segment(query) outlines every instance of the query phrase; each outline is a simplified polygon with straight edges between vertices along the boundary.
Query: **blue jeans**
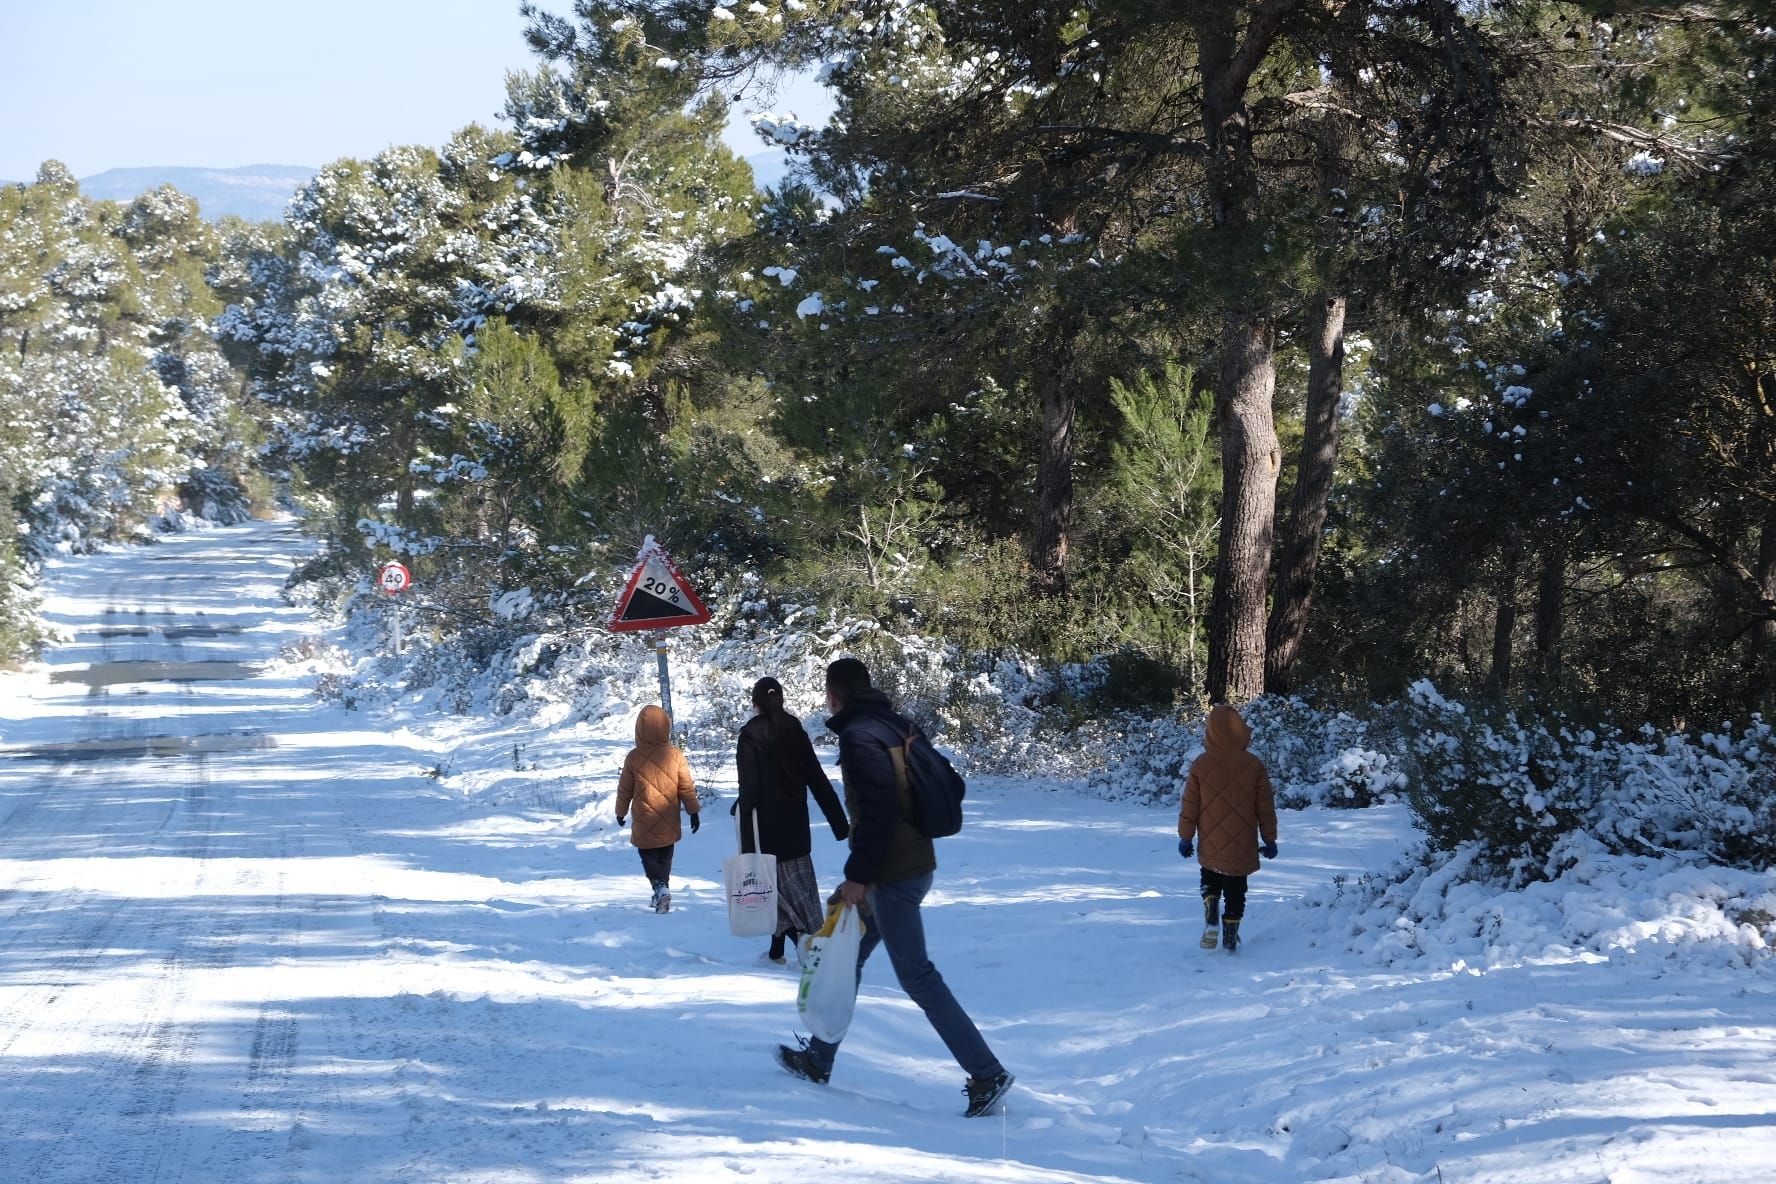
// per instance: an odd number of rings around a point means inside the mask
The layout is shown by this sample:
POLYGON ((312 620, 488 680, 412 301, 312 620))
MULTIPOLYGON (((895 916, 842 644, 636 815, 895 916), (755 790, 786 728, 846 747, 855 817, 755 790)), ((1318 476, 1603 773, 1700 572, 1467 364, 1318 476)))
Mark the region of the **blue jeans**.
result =
MULTIPOLYGON (((874 885, 869 892, 865 931, 858 957, 857 974, 860 982, 864 965, 878 944, 885 943, 899 983, 924 1014, 958 1063, 971 1077, 992 1077, 1003 1071, 1001 1065, 928 957, 920 907, 934 880, 931 872, 911 879, 874 885)), ((823 1070, 830 1072, 839 1045, 815 1038, 809 1041, 809 1051, 823 1070)))

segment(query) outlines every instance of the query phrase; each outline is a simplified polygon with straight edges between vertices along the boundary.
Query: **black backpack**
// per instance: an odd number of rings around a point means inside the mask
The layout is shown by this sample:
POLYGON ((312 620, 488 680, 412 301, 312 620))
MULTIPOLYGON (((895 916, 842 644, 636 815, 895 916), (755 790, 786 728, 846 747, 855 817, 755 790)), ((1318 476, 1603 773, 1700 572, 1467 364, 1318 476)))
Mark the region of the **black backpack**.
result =
POLYGON ((900 747, 889 749, 897 770, 905 775, 912 807, 911 823, 925 837, 934 839, 957 834, 963 825, 962 804, 966 791, 966 783, 942 753, 938 751, 916 727, 904 739, 900 747))

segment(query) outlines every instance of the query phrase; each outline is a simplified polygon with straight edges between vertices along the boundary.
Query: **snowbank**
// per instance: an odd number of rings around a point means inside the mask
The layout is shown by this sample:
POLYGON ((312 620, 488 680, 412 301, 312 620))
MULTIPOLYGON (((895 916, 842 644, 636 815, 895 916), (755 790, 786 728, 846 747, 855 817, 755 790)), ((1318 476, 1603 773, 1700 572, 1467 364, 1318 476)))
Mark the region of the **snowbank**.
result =
POLYGON ((1563 839, 1559 854, 1566 869, 1553 878, 1510 888, 1484 875, 1484 852, 1473 843, 1449 853, 1416 852, 1387 872, 1339 882, 1308 897, 1306 932, 1322 934, 1314 943, 1354 952, 1368 962, 1395 966, 1424 962, 1455 973, 1520 965, 1603 960, 1627 956, 1647 957, 1689 967, 1737 968, 1766 963, 1776 942, 1776 869, 1749 871, 1706 864, 1694 859, 1616 854, 1582 833, 1563 839))

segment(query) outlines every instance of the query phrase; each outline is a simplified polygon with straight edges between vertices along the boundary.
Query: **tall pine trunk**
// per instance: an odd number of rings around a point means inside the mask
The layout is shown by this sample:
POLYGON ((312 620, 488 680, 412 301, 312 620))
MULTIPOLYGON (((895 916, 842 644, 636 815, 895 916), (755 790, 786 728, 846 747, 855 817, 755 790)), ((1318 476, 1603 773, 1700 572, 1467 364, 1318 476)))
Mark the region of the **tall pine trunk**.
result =
POLYGON ((1064 594, 1067 587, 1066 564, 1074 493, 1075 427, 1077 400, 1069 342, 1034 376, 1041 402, 1042 432, 1037 475, 1035 519, 1031 555, 1033 590, 1044 595, 1064 594))
POLYGON ((1221 371, 1217 405, 1222 457, 1221 534, 1209 618, 1208 695, 1211 702, 1240 702, 1263 693, 1265 665, 1265 606, 1274 529, 1276 487, 1280 466, 1280 450, 1271 409, 1275 382, 1274 326, 1268 319, 1231 314, 1226 318, 1221 340, 1221 371))
POLYGON ((1550 540, 1542 551, 1535 612, 1535 645, 1537 673, 1544 681, 1552 682, 1558 678, 1561 665, 1561 644, 1564 633, 1567 547, 1564 539, 1556 537, 1550 540))
POLYGON ((1752 705, 1766 712, 1776 711, 1776 606, 1776 551, 1776 506, 1767 510, 1761 527, 1756 573, 1762 592, 1764 617, 1754 625, 1749 638, 1752 705))
POLYGON ((394 404, 398 408, 399 420, 394 432, 395 451, 400 467, 395 475, 396 491, 396 521, 403 529, 412 529, 416 501, 415 482, 410 463, 416 444, 416 433, 413 415, 409 400, 403 399, 394 404))
MULTIPOLYGON (((1275 385, 1275 326, 1261 293, 1239 287, 1224 296, 1217 408, 1223 470, 1220 544, 1210 611, 1206 689, 1210 702, 1240 702, 1261 694, 1264 686, 1266 603, 1274 531, 1275 493, 1280 461, 1272 403, 1275 385)), ((1269 51, 1285 6, 1247 22, 1242 44, 1236 5, 1210 5, 1199 8, 1196 23, 1206 149, 1204 160, 1216 237, 1239 275, 1238 256, 1253 249, 1251 220, 1258 192, 1246 92, 1251 75, 1269 51)))
POLYGON ((1309 356, 1304 435, 1296 483, 1282 545, 1266 644, 1265 689, 1272 692, 1288 692, 1307 625, 1322 540, 1337 464, 1339 441, 1339 414, 1343 393, 1344 331, 1346 300, 1343 295, 1324 295, 1314 300, 1307 341, 1309 356))
POLYGON ((1517 591, 1520 550, 1515 541, 1507 543, 1501 559, 1500 583, 1494 621, 1491 662, 1485 685, 1487 692, 1495 698, 1501 698, 1509 691, 1513 678, 1513 640, 1518 612, 1517 591))

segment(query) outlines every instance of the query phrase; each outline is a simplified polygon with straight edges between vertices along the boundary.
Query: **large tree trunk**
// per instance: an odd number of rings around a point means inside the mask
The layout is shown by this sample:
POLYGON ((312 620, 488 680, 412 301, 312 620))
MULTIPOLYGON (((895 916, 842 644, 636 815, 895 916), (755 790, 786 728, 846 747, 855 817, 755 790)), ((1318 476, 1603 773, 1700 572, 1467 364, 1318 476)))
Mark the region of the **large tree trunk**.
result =
POLYGON ((1517 593, 1519 550, 1516 542, 1507 544, 1503 557, 1493 634, 1491 665, 1485 684, 1486 691, 1494 697, 1502 697, 1510 688, 1513 676, 1512 665, 1513 639, 1518 612, 1517 593))
POLYGON ((1280 467, 1280 451, 1271 408, 1275 382, 1274 327, 1269 320, 1228 314, 1222 335, 1220 388, 1217 403, 1223 477, 1220 544, 1210 609, 1207 690, 1210 701, 1237 703, 1260 695, 1264 689, 1266 596, 1274 530, 1276 484, 1280 467))
POLYGON ((399 418, 393 434, 395 451, 400 468, 395 475, 396 491, 396 522, 404 529, 411 529, 416 501, 414 476, 411 471, 410 462, 413 456, 417 435, 414 423, 414 413, 409 399, 401 399, 392 403, 399 418))
POLYGON ((1561 664, 1560 648, 1564 629, 1567 548, 1564 539, 1554 538, 1542 549, 1535 613, 1535 645, 1537 672, 1542 679, 1552 681, 1558 677, 1561 664))
MULTIPOLYGON (((1239 702, 1262 694, 1264 684, 1266 597, 1274 531, 1275 491, 1280 462, 1272 405, 1275 383, 1275 327, 1262 293, 1236 289, 1225 295, 1217 404, 1223 471, 1220 545, 1210 612, 1206 688, 1210 702, 1239 702)), ((1217 234, 1231 254, 1250 249, 1250 222, 1257 195, 1251 121, 1245 98, 1250 76, 1266 56, 1289 5, 1282 2, 1251 12, 1241 39, 1238 6, 1218 4, 1200 7, 1196 20, 1210 207, 1217 234)))
POLYGON ((1761 528, 1756 573, 1765 603, 1765 616, 1754 625, 1749 638, 1752 706, 1767 712, 1776 711, 1776 617, 1768 606, 1776 603, 1776 506, 1767 511, 1761 528))
POLYGON ((1275 693, 1289 690, 1307 624, 1323 533, 1336 471, 1339 440, 1339 414, 1343 393, 1344 329, 1346 299, 1341 295, 1325 295, 1314 301, 1307 342, 1309 358, 1304 437, 1288 524, 1284 535, 1266 643, 1265 689, 1275 693))
POLYGON ((1040 396, 1043 421, 1037 476, 1035 521, 1031 558, 1033 587, 1040 595, 1064 594, 1067 586, 1066 565, 1074 491, 1075 425, 1077 398, 1069 344, 1034 377, 1040 396))

